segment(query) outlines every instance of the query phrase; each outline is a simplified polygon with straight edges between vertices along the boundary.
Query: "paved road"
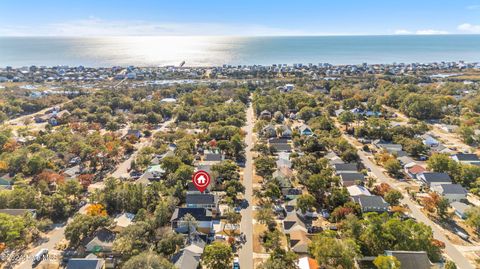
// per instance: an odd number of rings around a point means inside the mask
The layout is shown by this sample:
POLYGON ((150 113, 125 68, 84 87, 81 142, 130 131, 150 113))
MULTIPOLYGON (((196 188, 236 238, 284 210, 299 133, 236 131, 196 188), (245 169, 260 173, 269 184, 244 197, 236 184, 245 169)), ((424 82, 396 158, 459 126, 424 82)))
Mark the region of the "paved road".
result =
POLYGON ((153 137, 156 133, 165 131, 171 123, 172 123, 176 120, 173 118, 169 120, 165 122, 164 122, 160 128, 153 131, 150 139, 147 139, 143 141, 136 144, 135 145, 136 150, 131 155, 129 158, 118 165, 116 170, 111 173, 110 176, 114 177, 119 178, 123 176, 128 176, 128 170, 130 167, 132 162, 136 157, 139 151, 143 148, 150 145, 153 141, 153 137))
MULTIPOLYGON (((431 220, 420 210, 420 206, 411 200, 408 196, 409 195, 405 195, 401 202, 409 207, 411 211, 411 215, 418 221, 423 223, 431 227, 435 238, 445 243, 446 246, 445 251, 448 256, 454 261, 459 269, 474 269, 474 265, 470 264, 463 254, 453 245, 445 235, 443 229, 441 228, 431 220)), ((398 183, 397 181, 387 176, 383 172, 383 170, 370 160, 366 154, 366 153, 359 149, 358 153, 364 165, 371 170, 371 171, 377 178, 378 182, 384 182, 388 183, 392 186, 396 186, 398 183)), ((353 139, 347 137, 350 141, 353 139)))
POLYGON ((251 103, 247 111, 247 123, 243 130, 246 131, 245 141, 246 145, 246 162, 243 177, 243 183, 245 187, 245 198, 249 202, 249 206, 241 211, 242 219, 240 227, 241 231, 246 235, 246 242, 240 250, 239 255, 240 264, 242 269, 253 269, 253 214, 252 205, 253 201, 252 197, 253 189, 252 185, 253 175, 253 158, 251 150, 253 146, 253 134, 254 116, 252 104, 251 103))
POLYGON ((48 233, 45 238, 45 242, 42 243, 36 247, 29 250, 25 253, 26 255, 21 263, 15 266, 15 268, 20 269, 31 269, 32 267, 33 256, 37 253, 44 248, 49 249, 49 255, 54 255, 52 254, 59 255, 59 251, 54 250, 56 244, 61 241, 64 237, 64 232, 67 224, 61 224, 48 233))

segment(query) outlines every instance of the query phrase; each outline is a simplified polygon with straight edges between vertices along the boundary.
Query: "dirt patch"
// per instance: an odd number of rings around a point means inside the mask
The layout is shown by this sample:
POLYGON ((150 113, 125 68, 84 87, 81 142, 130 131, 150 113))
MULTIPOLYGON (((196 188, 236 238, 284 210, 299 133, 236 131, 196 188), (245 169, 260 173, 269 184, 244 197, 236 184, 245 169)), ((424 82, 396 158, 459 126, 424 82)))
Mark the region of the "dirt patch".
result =
POLYGON ((256 224, 253 225, 253 251, 256 253, 265 253, 265 250, 262 245, 260 236, 267 230, 266 226, 261 224, 256 223, 256 224))

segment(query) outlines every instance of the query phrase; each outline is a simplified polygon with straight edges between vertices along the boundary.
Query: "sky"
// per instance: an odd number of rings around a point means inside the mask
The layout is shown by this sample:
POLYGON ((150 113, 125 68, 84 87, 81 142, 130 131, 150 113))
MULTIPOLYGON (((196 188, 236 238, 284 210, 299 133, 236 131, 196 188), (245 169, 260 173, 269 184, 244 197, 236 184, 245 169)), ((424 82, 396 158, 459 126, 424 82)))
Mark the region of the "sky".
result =
POLYGON ((79 1, 37 0, 28 0, 18 1, 0 0, 0 36, 162 36, 195 35, 207 36, 214 35, 240 36, 305 35, 384 35, 407 34, 417 35, 438 34, 480 34, 480 0, 299 0, 202 0, 128 0, 83 0, 79 1))

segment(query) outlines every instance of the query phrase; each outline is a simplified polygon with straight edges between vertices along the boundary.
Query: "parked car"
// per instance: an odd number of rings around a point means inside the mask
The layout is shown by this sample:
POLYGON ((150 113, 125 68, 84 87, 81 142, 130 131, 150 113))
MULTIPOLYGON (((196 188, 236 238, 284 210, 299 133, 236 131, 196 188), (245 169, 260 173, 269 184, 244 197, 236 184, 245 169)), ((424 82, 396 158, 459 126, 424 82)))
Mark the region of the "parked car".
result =
POLYGON ((233 263, 233 267, 231 268, 236 269, 240 269, 239 258, 237 257, 235 257, 233 263))
POLYGON ((36 266, 43 260, 48 257, 48 249, 44 249, 46 248, 42 249, 38 252, 37 253, 33 258, 32 264, 32 268, 36 266))

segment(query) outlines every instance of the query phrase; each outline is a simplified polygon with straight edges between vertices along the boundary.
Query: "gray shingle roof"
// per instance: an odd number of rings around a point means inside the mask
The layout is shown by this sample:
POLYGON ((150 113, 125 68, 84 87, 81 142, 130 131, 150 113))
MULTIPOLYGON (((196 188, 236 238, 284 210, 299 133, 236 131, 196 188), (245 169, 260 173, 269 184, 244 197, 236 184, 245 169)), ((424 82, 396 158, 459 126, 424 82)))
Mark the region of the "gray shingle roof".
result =
POLYGON ((459 184, 441 184, 440 186, 443 191, 442 190, 442 194, 467 194, 467 190, 462 186, 459 184))
POLYGON ((105 263, 103 259, 95 259, 75 258, 71 258, 73 259, 69 259, 66 269, 99 269, 103 268, 103 264, 105 263))
POLYGON ((346 171, 357 171, 357 164, 355 163, 345 163, 341 164, 334 164, 334 167, 337 172, 346 171))
POLYGON ((187 214, 189 214, 193 216, 197 221, 211 221, 212 219, 212 213, 211 211, 204 208, 187 208, 184 207, 180 208, 176 208, 171 218, 171 221, 179 220, 180 219, 187 214))
POLYGON ((451 179, 449 175, 445 173, 433 172, 426 172, 422 174, 426 182, 440 182, 451 183, 451 179))
POLYGON ((216 197, 212 194, 198 194, 194 193, 196 194, 187 194, 186 197, 186 203, 189 204, 215 204, 216 197))
POLYGON ((424 251, 385 251, 387 255, 396 257, 400 262, 401 264, 401 268, 404 269, 431 269, 433 265, 432 264, 428 258, 427 253, 424 251))
POLYGON ((479 157, 475 154, 468 154, 460 153, 453 156, 456 156, 459 161, 480 161, 479 157))

